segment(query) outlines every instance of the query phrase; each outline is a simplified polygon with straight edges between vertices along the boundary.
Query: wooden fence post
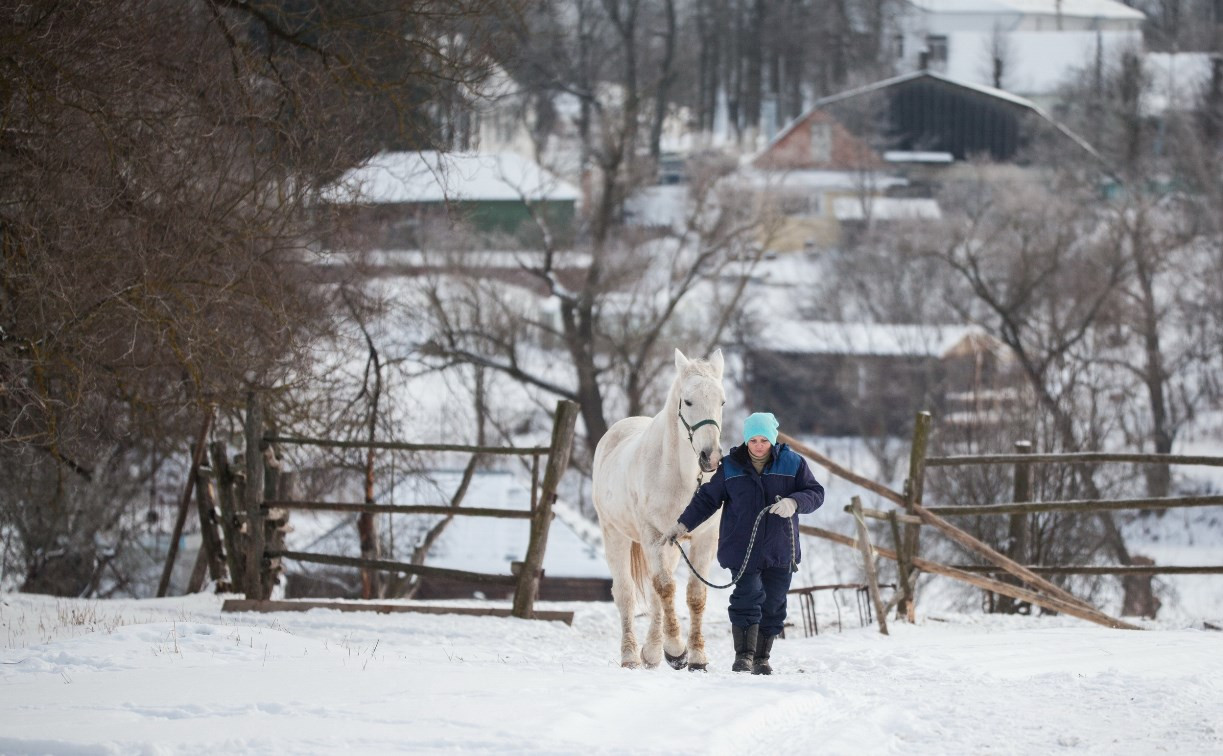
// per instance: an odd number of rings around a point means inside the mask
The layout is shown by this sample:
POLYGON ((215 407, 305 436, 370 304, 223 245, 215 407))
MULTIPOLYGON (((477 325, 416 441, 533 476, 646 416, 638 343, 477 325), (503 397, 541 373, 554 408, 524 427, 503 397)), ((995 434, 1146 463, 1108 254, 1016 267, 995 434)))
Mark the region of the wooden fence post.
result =
MULTIPOLYGON (((1028 525, 1029 515, 1025 513, 1012 513, 1009 518, 1006 556, 1020 564, 1028 564, 1028 525)), ((1018 462, 1014 464, 1013 481, 1013 502, 1031 502, 1031 464, 1018 462)), ((1024 602, 1018 602, 1012 597, 1003 595, 998 598, 996 606, 998 613, 1016 613, 1024 602)), ((1031 454, 1033 446, 1031 442, 1025 440, 1015 442, 1015 450, 1017 454, 1031 454)), ((1021 581, 1008 574, 998 579, 1021 586, 1021 581)))
MULTIPOLYGON (((225 549, 218 529, 220 516, 217 507, 216 475, 210 466, 201 466, 198 473, 196 497, 201 531, 201 553, 206 560, 209 578, 216 583, 218 592, 227 592, 225 556, 225 549)), ((199 592, 202 587, 202 575, 192 577, 192 583, 188 588, 189 593, 199 592)))
POLYGON ((858 545, 863 555, 869 593, 874 606, 881 634, 888 635, 885 610, 879 591, 874 551, 870 541, 868 529, 865 522, 859 496, 854 496, 851 500, 850 510, 857 524, 858 539, 858 545))
POLYGON ((245 562, 244 566, 245 592, 247 599, 260 600, 264 599, 262 587, 262 569, 265 547, 262 505, 264 489, 264 459, 261 447, 263 432, 263 411, 261 398, 257 391, 251 390, 248 395, 244 432, 246 446, 244 456, 246 473, 243 500, 247 530, 245 562))
POLYGON ((236 481, 234 473, 229 461, 227 447, 223 441, 215 441, 210 448, 210 456, 217 485, 217 494, 218 516, 223 542, 223 549, 229 574, 228 592, 237 592, 245 589, 245 551, 243 545, 243 538, 239 530, 241 522, 235 500, 236 481))
POLYGON ((577 403, 567 400, 560 400, 557 405, 551 442, 547 464, 537 506, 531 521, 529 542, 518 577, 513 603, 512 615, 519 618, 528 619, 532 616, 534 602, 538 592, 539 574, 542 568, 553 505, 561 478, 567 468, 571 452, 578 409, 577 403))
MULTIPOLYGON (((905 487, 906 513, 913 517, 922 502, 924 483, 925 460, 932 421, 932 416, 930 412, 923 411, 916 413, 910 457, 909 472, 905 487)), ((914 592, 916 577, 912 561, 917 557, 920 525, 908 522, 905 527, 903 550, 898 545, 898 555, 905 563, 903 570, 910 579, 900 583, 901 596, 897 609, 898 616, 910 622, 915 622, 915 597, 914 592)))
POLYGON ((187 479, 169 544, 167 557, 157 591, 157 597, 165 597, 178 551, 178 543, 182 534, 190 501, 195 488, 198 469, 202 461, 209 431, 216 409, 216 404, 210 404, 206 410, 204 419, 193 452, 187 479))

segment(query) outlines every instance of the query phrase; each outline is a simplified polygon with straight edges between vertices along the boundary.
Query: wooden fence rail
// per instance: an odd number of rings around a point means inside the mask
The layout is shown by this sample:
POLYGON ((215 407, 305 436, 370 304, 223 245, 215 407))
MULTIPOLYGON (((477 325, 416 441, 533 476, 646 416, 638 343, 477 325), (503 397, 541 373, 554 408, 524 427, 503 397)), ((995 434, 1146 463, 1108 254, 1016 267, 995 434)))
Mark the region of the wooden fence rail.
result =
MULTIPOLYGON (((263 408, 258 393, 249 394, 245 426, 246 447, 242 469, 236 471, 226 462, 223 447, 214 450, 222 513, 212 523, 222 525, 233 585, 247 595, 243 602, 225 602, 231 611, 276 610, 287 602, 267 602, 275 574, 284 559, 502 586, 513 586, 513 606, 504 613, 519 618, 573 619, 534 610, 554 503, 562 476, 568 467, 578 410, 575 402, 563 400, 558 402, 549 446, 523 447, 447 444, 422 444, 382 441, 344 441, 263 433, 263 408), (279 463, 273 451, 275 444, 422 452, 465 452, 470 454, 532 456, 531 510, 511 510, 488 507, 437 506, 291 500, 280 492, 276 472, 279 463), (523 561, 508 565, 509 574, 493 574, 434 567, 392 560, 311 553, 286 549, 283 544, 283 526, 291 510, 380 513, 528 519, 530 532, 523 561), (547 456, 542 483, 538 480, 539 456, 547 456), (278 524, 268 533, 265 529, 272 523, 278 524)), ((398 606, 391 611, 412 611, 398 606)))
POLYGON ((527 456, 549 454, 551 447, 514 447, 447 444, 426 444, 402 442, 358 440, 333 440, 316 438, 272 435, 265 435, 262 440, 267 443, 278 443, 286 445, 307 445, 349 449, 372 449, 426 452, 462 452, 467 453, 527 456))
POLYGON ((926 462, 927 466, 947 467, 952 466, 995 464, 1014 464, 1053 463, 1066 464, 1089 463, 1111 463, 1128 462, 1150 464, 1165 464, 1223 466, 1223 457, 1213 456, 1140 453, 1069 452, 1065 453, 992 454, 941 456, 927 457, 926 462))
POLYGON ((1072 566, 1024 565, 1021 558, 1026 549, 1025 518, 1030 514, 1055 511, 1092 512, 1133 509, 1164 509, 1223 505, 1223 496, 1215 495, 1097 500, 1030 501, 1030 466, 1036 464, 1125 463, 1223 466, 1223 456, 1091 452, 1032 454, 1030 442, 1016 442, 1017 453, 943 456, 925 455, 931 428, 931 414, 923 412, 916 415, 908 476, 902 494, 845 468, 790 437, 779 434, 780 439, 833 474, 882 497, 903 509, 888 512, 862 507, 858 501, 844 508, 858 519, 858 539, 803 525, 801 532, 863 550, 869 579, 873 554, 896 560, 900 592, 893 600, 900 616, 913 620, 913 588, 917 570, 948 576, 999 594, 1013 601, 1023 601, 1115 628, 1138 629, 1133 625, 1105 614, 1041 576, 1045 575, 1088 575, 1223 574, 1223 566, 1083 565, 1072 566), (985 505, 953 506, 925 506, 922 500, 926 468, 985 464, 1014 464, 1014 502, 985 505), (929 525, 953 542, 987 560, 991 565, 966 567, 939 564, 917 556, 918 528, 929 525), (943 518, 972 515, 1010 515, 1008 554, 1002 554, 943 518), (864 518, 890 521, 895 550, 869 546, 864 518), (983 573, 1003 573, 1000 580, 984 577, 983 573))
POLYGON ((267 551, 267 556, 273 558, 283 558, 298 561, 368 569, 372 569, 471 582, 499 585, 516 585, 519 580, 518 576, 510 574, 504 575, 475 572, 413 564, 399 561, 330 555, 295 551, 267 551))
POLYGON ((928 511, 943 516, 1033 513, 1056 511, 1099 511, 1137 509, 1164 509, 1223 505, 1223 495, 1122 499, 1106 500, 1055 500, 1039 502, 1014 502, 1001 504, 928 507, 928 511))
POLYGON ((531 519, 535 514, 529 510, 512 510, 492 508, 468 507, 458 507, 442 505, 395 505, 315 501, 271 500, 264 503, 264 509, 279 508, 293 510, 353 512, 379 514, 454 515, 517 519, 531 519))
MULTIPOLYGON (((1192 574, 1223 574, 1223 566, 1152 565, 1070 565, 1064 566, 1030 565, 1026 568, 1039 574, 1114 575, 1121 575, 1192 574)), ((989 573, 1001 571, 997 567, 978 565, 954 565, 955 568, 966 572, 989 573)))

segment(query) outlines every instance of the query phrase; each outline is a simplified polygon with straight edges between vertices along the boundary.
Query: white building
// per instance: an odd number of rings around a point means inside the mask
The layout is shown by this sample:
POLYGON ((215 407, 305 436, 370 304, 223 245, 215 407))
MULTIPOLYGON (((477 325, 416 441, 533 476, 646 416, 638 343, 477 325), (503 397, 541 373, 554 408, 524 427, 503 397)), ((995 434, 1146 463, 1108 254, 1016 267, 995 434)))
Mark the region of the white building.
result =
POLYGON ((1144 13, 1114 0, 903 0, 890 41, 899 72, 928 69, 962 82, 992 86, 1036 98, 1053 92, 1071 72, 1093 65, 1096 60, 1113 61, 1122 50, 1142 51, 1144 13))

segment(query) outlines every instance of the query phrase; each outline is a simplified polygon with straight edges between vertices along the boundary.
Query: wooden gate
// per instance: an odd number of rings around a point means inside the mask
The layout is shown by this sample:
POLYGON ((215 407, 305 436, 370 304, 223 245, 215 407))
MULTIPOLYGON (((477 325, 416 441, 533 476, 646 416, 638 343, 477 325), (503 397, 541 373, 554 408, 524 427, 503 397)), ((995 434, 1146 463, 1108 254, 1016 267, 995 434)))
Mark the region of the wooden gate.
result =
POLYGON ((470 507, 387 505, 364 503, 289 500, 278 494, 275 482, 239 487, 243 505, 239 508, 245 534, 239 569, 241 584, 236 586, 247 598, 226 600, 222 611, 291 611, 325 607, 343 610, 369 610, 388 612, 456 613, 572 621, 572 612, 547 612, 534 610, 557 488, 569 464, 578 407, 573 401, 561 400, 557 405, 550 446, 542 447, 492 447, 368 441, 343 441, 262 434, 263 422, 259 396, 252 393, 248 398, 244 479, 248 481, 270 481, 266 455, 272 444, 430 452, 467 452, 488 455, 532 456, 536 462, 532 470, 537 470, 540 456, 547 457, 542 483, 533 475, 531 509, 522 510, 470 507), (287 550, 279 539, 269 543, 269 536, 277 531, 266 527, 294 509, 361 513, 438 514, 453 516, 515 518, 530 520, 529 538, 523 562, 511 565, 508 574, 479 573, 387 560, 333 555, 287 550), (268 599, 273 575, 283 559, 453 579, 514 587, 512 609, 413 606, 408 604, 359 602, 273 601, 268 599))

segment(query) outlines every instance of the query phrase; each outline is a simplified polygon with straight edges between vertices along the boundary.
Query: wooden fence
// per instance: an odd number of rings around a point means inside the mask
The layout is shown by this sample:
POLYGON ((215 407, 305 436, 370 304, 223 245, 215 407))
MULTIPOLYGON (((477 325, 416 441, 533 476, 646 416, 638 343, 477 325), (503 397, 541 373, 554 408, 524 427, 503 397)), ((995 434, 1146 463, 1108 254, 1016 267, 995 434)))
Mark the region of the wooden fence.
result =
MULTIPOLYGON (((204 536, 201 554, 214 580, 222 580, 226 572, 230 582, 219 587, 245 593, 245 598, 224 601, 222 611, 269 611, 304 610, 325 605, 342 610, 361 608, 384 612, 420 611, 436 613, 447 609, 402 604, 267 600, 284 560, 344 566, 363 570, 452 579, 514 588, 511 609, 453 609, 458 613, 572 621, 572 612, 550 612, 534 610, 557 488, 569 464, 578 407, 573 401, 558 401, 550 446, 533 447, 506 447, 347 441, 271 435, 263 435, 263 412, 259 396, 253 392, 248 398, 242 469, 230 465, 223 443, 212 444, 212 466, 201 466, 198 444, 190 478, 198 487, 197 497, 204 536), (533 457, 530 509, 518 510, 478 507, 383 505, 373 503, 371 496, 363 503, 292 500, 285 495, 275 450, 277 444, 426 452, 456 452, 533 457), (507 565, 507 574, 492 574, 434 567, 390 560, 304 552, 286 549, 284 539, 289 512, 296 509, 376 514, 384 513, 527 519, 530 523, 528 542, 523 562, 507 565), (538 475, 540 457, 547 458, 541 482, 538 475), (248 481, 262 481, 264 485, 248 485, 248 481)), ((165 573, 168 577, 175 555, 168 557, 165 573)), ((207 436, 207 422, 199 443, 207 436)), ((193 590, 200 589, 193 575, 193 590)))
POLYGON ((844 508, 857 520, 857 538, 806 525, 800 527, 800 532, 862 550, 867 577, 882 633, 887 634, 885 612, 896 605, 897 616, 914 621, 914 587, 919 571, 946 576, 1010 598, 1115 628, 1139 629, 1136 625, 1108 616, 1042 576, 1053 574, 1103 574, 1124 575, 1183 574, 1222 574, 1223 566, 1096 565, 1025 565, 1022 536, 1028 524, 1022 519, 1036 512, 1156 509, 1223 505, 1223 496, 1196 496, 1102 500, 1031 501, 1030 466, 1037 464, 1139 463, 1143 464, 1223 466, 1223 457, 1132 453, 1083 453, 1033 454, 1027 441, 1018 443, 1016 454, 927 456, 927 448, 933 417, 927 411, 916 414, 908 475, 901 493, 844 468, 813 449, 781 433, 779 438, 835 475, 872 492, 896 506, 889 512, 863 508, 857 496, 844 508), (1014 466, 1014 502, 978 506, 926 506, 923 499, 926 468, 1007 463, 1014 466), (1011 554, 1003 554, 948 521, 948 517, 990 514, 1010 516, 1011 554), (938 533, 985 560, 989 565, 950 566, 918 556, 919 533, 922 525, 934 528, 938 533), (880 598, 874 568, 875 556, 897 561, 898 589, 886 607, 880 598), (866 518, 889 521, 894 549, 871 546, 865 522, 866 518), (1006 580, 987 577, 987 573, 1005 573, 1006 580))

